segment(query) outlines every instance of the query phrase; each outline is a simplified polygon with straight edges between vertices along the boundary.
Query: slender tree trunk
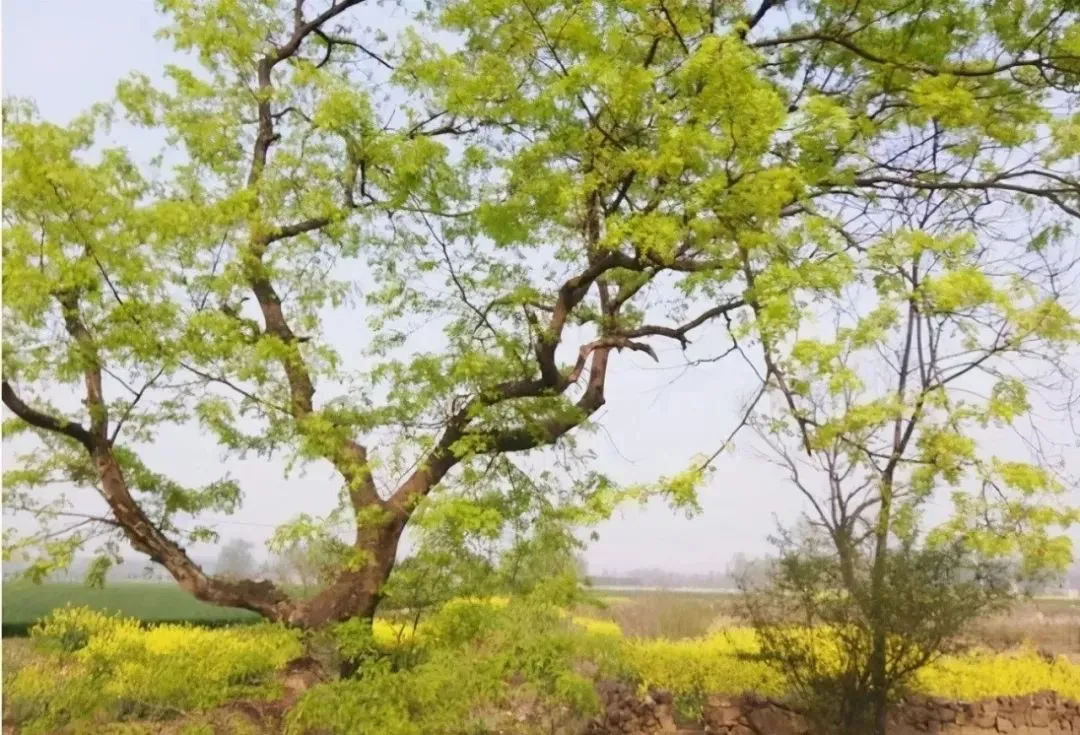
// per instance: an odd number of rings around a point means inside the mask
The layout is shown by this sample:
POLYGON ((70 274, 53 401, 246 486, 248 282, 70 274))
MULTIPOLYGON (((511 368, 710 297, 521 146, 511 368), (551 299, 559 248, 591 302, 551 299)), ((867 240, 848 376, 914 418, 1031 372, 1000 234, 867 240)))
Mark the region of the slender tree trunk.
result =
POLYGON ((873 710, 873 735, 885 735, 887 723, 889 685, 887 673, 887 647, 888 639, 885 618, 884 599, 887 571, 888 538, 891 522, 892 478, 887 476, 882 484, 880 513, 877 522, 873 565, 871 575, 870 625, 872 634, 870 664, 872 706, 873 710))
MULTIPOLYGON (((880 492, 880 509, 875 528, 875 543, 870 590, 870 622, 872 634, 872 646, 870 664, 874 735, 886 735, 889 693, 887 649, 889 629, 885 605, 888 565, 888 544, 891 527, 891 513, 896 469, 911 439, 922 412, 924 393, 917 398, 910 420, 905 427, 902 417, 898 416, 895 422, 891 457, 882 473, 880 492)), ((908 301, 907 325, 904 349, 899 368, 896 398, 899 405, 905 405, 907 383, 915 341, 915 329, 920 317, 914 290, 908 301)), ((920 253, 911 265, 910 278, 916 290, 919 284, 920 253)))
POLYGON ((873 717, 873 735, 886 735, 888 709, 888 687, 886 665, 886 652, 885 648, 887 640, 884 631, 877 631, 874 635, 871 659, 872 699, 873 717))

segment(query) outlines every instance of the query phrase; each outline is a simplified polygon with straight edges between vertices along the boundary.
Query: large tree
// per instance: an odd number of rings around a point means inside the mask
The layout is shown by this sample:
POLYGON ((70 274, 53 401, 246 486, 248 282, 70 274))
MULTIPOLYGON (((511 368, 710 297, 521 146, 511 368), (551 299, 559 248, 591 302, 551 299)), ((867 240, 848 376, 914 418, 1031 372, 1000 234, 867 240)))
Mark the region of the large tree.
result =
MULTIPOLYGON (((520 506, 498 499, 524 474, 515 456, 565 442, 605 404, 610 361, 627 349, 656 358, 658 343, 687 346, 696 333, 723 319, 738 347, 791 326, 803 304, 846 283, 866 238, 846 225, 853 210, 866 228, 888 225, 894 201, 929 191, 953 192, 977 209, 983 200, 1034 198, 1036 209, 1075 211, 1076 182, 1053 164, 1076 152, 1076 123, 1051 113, 1046 96, 1075 82, 1078 35, 1074 12, 1057 3, 963 3, 935 0, 742 5, 702 0, 436 2, 415 31, 389 42, 360 28, 363 0, 158 0, 169 19, 165 35, 196 64, 166 68, 163 87, 138 74, 119 86, 116 101, 64 125, 39 121, 23 102, 4 105, 4 403, 38 443, 5 478, 5 502, 51 522, 80 513, 35 490, 53 480, 99 493, 109 512, 26 539, 62 556, 98 529, 117 531, 198 597, 307 627, 373 613, 405 527, 440 495, 453 500, 434 517, 482 528, 520 506), (196 422, 228 452, 287 455, 293 461, 330 463, 342 479, 342 509, 355 531, 351 553, 329 586, 299 602, 268 582, 230 581, 209 575, 188 557, 176 516, 237 510, 242 490, 231 478, 190 489, 144 465, 139 452, 162 426, 196 422), (96 133, 114 114, 167 136, 167 154, 142 166, 122 149, 95 150, 96 133), (1001 152, 1041 142, 1050 124, 1055 138, 1018 167, 1001 152), (346 333, 326 327, 330 313, 355 315, 346 333), (366 346, 356 365, 342 358, 358 342, 366 346)), ((568 501, 595 517, 620 497, 604 479, 587 472, 568 501)), ((691 502, 704 462, 657 486, 679 502, 691 502)))

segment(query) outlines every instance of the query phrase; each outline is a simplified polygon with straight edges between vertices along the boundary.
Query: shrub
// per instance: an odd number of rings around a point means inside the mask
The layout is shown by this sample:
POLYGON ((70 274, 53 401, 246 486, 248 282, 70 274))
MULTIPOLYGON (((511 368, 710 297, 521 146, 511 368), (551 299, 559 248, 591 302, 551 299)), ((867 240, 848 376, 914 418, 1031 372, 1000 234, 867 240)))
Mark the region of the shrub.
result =
POLYGON ((482 667, 476 659, 450 656, 446 650, 411 669, 395 672, 387 661, 376 662, 362 668, 357 676, 320 685, 307 692, 289 714, 286 733, 306 733, 312 730, 331 733, 378 733, 388 735, 422 735, 461 731, 460 725, 469 718, 470 711, 479 699, 490 699, 497 695, 499 683, 493 667, 482 667))
POLYGON ((100 709, 100 697, 95 683, 79 671, 77 667, 64 664, 59 655, 46 655, 40 660, 21 669, 16 674, 5 677, 3 691, 5 719, 17 724, 23 733, 50 732, 61 726, 80 719, 88 720, 100 709))
MULTIPOLYGON (((492 728, 513 701, 528 700, 527 712, 548 731, 597 711, 599 704, 593 676, 620 671, 618 627, 606 621, 570 617, 563 609, 529 598, 519 601, 461 599, 450 602, 417 628, 415 637, 409 639, 421 653, 408 667, 395 667, 395 658, 371 660, 352 678, 321 685, 307 692, 288 717, 288 732, 375 733, 390 735, 433 735, 468 732, 485 727, 492 728)), ((376 621, 373 635, 377 647, 388 632, 376 621)))
MULTIPOLYGON (((446 645, 458 645, 477 638, 494 625, 497 618, 492 616, 492 611, 504 609, 510 604, 508 598, 459 598, 446 603, 437 614, 416 624, 411 620, 377 618, 368 626, 367 620, 355 619, 334 626, 333 636, 340 653, 346 657, 356 656, 372 645, 379 649, 390 650, 402 646, 425 642, 446 645)), ((570 614, 560 608, 552 608, 553 614, 594 635, 619 637, 623 634, 620 626, 612 621, 570 614)))

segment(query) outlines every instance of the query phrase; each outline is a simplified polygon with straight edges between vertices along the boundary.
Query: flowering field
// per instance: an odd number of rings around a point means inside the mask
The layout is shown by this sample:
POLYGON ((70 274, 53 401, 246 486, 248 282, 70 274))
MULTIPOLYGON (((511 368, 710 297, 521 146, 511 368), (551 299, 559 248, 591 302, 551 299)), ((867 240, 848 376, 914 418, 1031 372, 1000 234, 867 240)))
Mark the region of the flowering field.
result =
MULTIPOLYGON (((30 641, 4 646, 4 721, 21 723, 21 732, 55 732, 74 723, 160 720, 206 715, 238 700, 272 700, 281 696, 280 671, 305 651, 298 633, 264 623, 217 629, 185 624, 146 626, 144 621, 71 607, 56 610, 33 628, 30 641)), ((730 624, 699 636, 680 638, 628 635, 611 619, 553 609, 543 624, 531 626, 536 634, 562 636, 554 650, 550 640, 534 647, 547 662, 555 649, 574 659, 603 660, 603 670, 691 701, 712 693, 735 694, 746 692, 783 696, 784 679, 754 657, 758 649, 753 630, 730 624)), ((1080 701, 1080 664, 1021 646, 1006 652, 974 649, 966 655, 942 659, 921 672, 916 684, 924 694, 968 700, 1049 690, 1080 701)), ((382 618, 374 622, 374 646, 389 656, 406 649, 423 652, 436 662, 442 656, 461 666, 461 654, 445 651, 448 639, 467 640, 482 634, 489 618, 508 615, 508 600, 457 600, 417 628, 382 618)), ((478 671, 491 671, 475 662, 506 656, 488 641, 469 654, 478 671)), ((340 696, 367 696, 327 690, 328 701, 340 696)), ((317 686, 310 703, 321 702, 317 686)), ((510 637, 519 648, 521 634, 510 637)), ((433 680, 451 682, 459 676, 433 680)))
POLYGON ((5 651, 3 698, 5 722, 20 723, 23 733, 52 732, 73 722, 136 719, 156 720, 210 709, 234 699, 277 697, 279 690, 273 675, 303 651, 297 634, 279 627, 261 624, 228 629, 210 629, 186 625, 164 624, 148 628, 135 619, 110 616, 85 608, 61 608, 32 629, 33 653, 11 667, 5 651))
MULTIPOLYGON (((748 691, 769 695, 783 695, 784 679, 753 657, 758 650, 753 631, 743 628, 734 628, 697 639, 673 641, 661 639, 627 640, 626 647, 631 668, 645 684, 672 691, 676 696, 709 693, 737 694, 748 691)), ((1080 666, 1063 657, 1049 659, 1029 648, 1008 652, 974 651, 964 656, 944 658, 920 672, 916 685, 923 693, 950 699, 972 700, 1001 695, 1018 695, 1052 689, 1064 697, 1080 700, 1080 666)))

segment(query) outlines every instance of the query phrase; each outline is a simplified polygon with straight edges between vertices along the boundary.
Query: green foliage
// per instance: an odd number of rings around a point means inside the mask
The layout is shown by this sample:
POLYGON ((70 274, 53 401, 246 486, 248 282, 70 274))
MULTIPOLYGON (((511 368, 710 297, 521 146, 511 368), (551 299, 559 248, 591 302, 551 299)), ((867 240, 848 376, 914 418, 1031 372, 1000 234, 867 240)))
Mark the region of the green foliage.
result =
POLYGON ((301 597, 310 596, 330 582, 349 555, 348 546, 337 536, 320 527, 312 533, 306 533, 295 523, 278 527, 269 543, 272 555, 270 572, 276 581, 289 585, 301 597))
MULTIPOLYGON (((374 632, 360 620, 338 625, 334 633, 338 644, 359 644, 369 657, 356 676, 319 684, 307 692, 288 716, 287 731, 422 733, 486 732, 511 725, 517 731, 577 731, 597 707, 596 680, 623 676, 646 688, 672 691, 680 708, 692 714, 710 694, 754 693, 790 697, 799 685, 762 656, 770 644, 752 628, 738 627, 687 640, 623 637, 611 622, 571 616, 555 603, 564 593, 540 589, 529 597, 457 600, 435 611, 412 636, 400 637, 395 622, 377 619, 374 632), (414 651, 410 658, 392 655, 404 645, 414 651)), ((272 674, 301 652, 297 635, 268 625, 213 632, 173 625, 146 630, 133 620, 70 607, 55 613, 34 630, 34 656, 5 672, 4 701, 6 714, 25 732, 140 732, 153 730, 155 719, 175 719, 193 732, 231 730, 217 706, 236 698, 277 696, 272 674)), ((1080 667, 1064 658, 1052 660, 1026 649, 1002 654, 974 650, 938 658, 915 674, 911 689, 935 696, 968 699, 1053 690, 1066 697, 1080 697, 1080 667)), ((792 651, 813 654, 823 670, 842 674, 847 665, 843 630, 836 627, 807 628, 795 624, 783 633, 792 651)))
MULTIPOLYGON (((609 625, 590 630, 593 621, 572 622, 551 601, 549 592, 538 592, 528 597, 497 600, 456 600, 444 606, 417 630, 420 654, 409 666, 398 669, 390 658, 364 665, 354 677, 317 687, 306 694, 290 714, 288 731, 300 733, 316 728, 335 733, 461 733, 496 725, 513 703, 528 699, 531 726, 547 729, 562 726, 595 712, 599 706, 593 677, 619 671, 618 636, 613 636, 609 625), (591 677, 583 675, 581 666, 591 661, 594 667, 591 677)), ((363 648, 371 636, 361 628, 346 624, 338 627, 340 639, 363 648)))
MULTIPOLYGON (((340 478, 339 503, 324 518, 299 518, 274 539, 283 552, 328 539, 339 525, 361 534, 320 561, 316 587, 344 569, 365 580, 367 595, 346 590, 355 610, 368 613, 406 525, 429 525, 433 540, 393 593, 400 598, 465 545, 533 544, 567 559, 568 527, 602 521, 620 502, 660 497, 692 511, 714 458, 628 488, 579 469, 588 447, 577 443, 607 400, 609 364, 633 351, 659 360, 664 343, 687 349, 704 326, 722 320, 743 357, 765 352, 760 372, 781 408, 765 422, 769 441, 843 462, 863 481, 879 458, 888 466, 878 536, 913 534, 933 492, 949 486, 957 513, 936 535, 1040 567, 1061 565, 1072 511, 1059 503, 1062 484, 1009 474, 973 441, 973 430, 1030 416, 1033 397, 1021 397, 1012 358, 1061 357, 1077 340, 1077 325, 1058 289, 1068 264, 1053 260, 1076 217, 1075 118, 1058 113, 1058 99, 1080 86, 1078 10, 1050 0, 807 3, 786 14, 778 3, 641 2, 637 0, 441 0, 419 7, 398 39, 361 30, 357 0, 321 8, 264 0, 158 0, 165 24, 159 36, 186 60, 164 68, 161 83, 135 73, 118 85, 114 98, 65 124, 40 119, 27 101, 4 102, 4 400, 21 420, 5 423, 4 435, 31 434, 4 478, 4 506, 37 517, 42 527, 23 537, 5 534, 4 549, 38 551, 29 573, 36 580, 70 563, 77 550, 104 538, 92 581, 98 582, 122 535, 100 519, 64 526, 83 498, 104 499, 139 549, 194 573, 177 549, 214 533, 176 518, 237 512, 245 493, 228 475, 191 488, 146 465, 140 453, 162 430, 198 426, 215 452, 285 458, 290 472, 328 461, 340 478), (162 154, 142 165, 127 150, 100 145, 111 121, 121 118, 162 140, 162 154), (921 361, 891 361, 902 377, 884 387, 869 362, 916 343, 921 361), (1004 386, 972 401, 957 394, 984 373, 1004 386), (1033 233, 1000 235, 997 223, 1036 222, 1033 233), (523 492, 539 463, 562 466, 523 492), (348 316, 348 335, 330 328, 333 314, 348 316), (522 528, 544 520, 527 543, 522 528)), ((523 592, 553 570, 473 548, 444 578, 430 605, 481 581, 495 563, 505 587, 523 592)), ((309 608, 244 599, 246 606, 283 618, 309 608)))
POLYGON ((543 471, 530 475, 510 461, 493 460, 486 487, 462 488, 425 499, 413 516, 415 551, 396 566, 384 588, 383 610, 408 610, 413 626, 422 618, 460 598, 485 598, 529 595, 542 589, 552 596, 558 591, 558 603, 568 605, 581 597, 580 583, 584 582, 579 556, 584 547, 580 532, 606 513, 593 510, 594 486, 604 484, 605 480, 588 475, 584 481, 568 486, 560 484, 557 472, 543 471))
MULTIPOLYGON (((80 398, 86 373, 105 372, 103 395, 84 415, 117 435, 112 450, 153 521, 167 536, 182 537, 175 513, 234 512, 243 494, 227 476, 202 488, 183 487, 140 464, 138 450, 165 426, 198 424, 228 453, 283 454, 293 466, 329 459, 351 492, 429 461, 452 490, 491 490, 489 455, 550 445, 586 422, 602 403, 608 354, 625 348, 655 354, 648 341, 687 335, 721 313, 691 316, 742 297, 741 247, 769 262, 784 231, 781 215, 829 165, 813 151, 814 177, 772 149, 804 121, 788 115, 788 93, 764 72, 765 56, 732 32, 739 14, 726 6, 717 20, 723 31, 702 33, 696 8, 596 2, 580 15, 576 4, 438 3, 388 49, 384 85, 407 96, 404 104, 383 102, 353 71, 368 42, 336 43, 334 33, 353 35, 344 1, 308 27, 283 6, 258 0, 162 1, 165 39, 198 63, 166 68, 162 85, 138 73, 120 83, 114 100, 64 126, 37 119, 30 105, 11 100, 5 107, 5 377, 27 403, 70 420, 42 398, 53 389, 80 398), (123 150, 96 151, 95 141, 114 116, 163 136, 170 154, 141 167, 123 150), (338 308, 361 312, 363 371, 350 370, 323 321, 338 308), (557 363, 554 351, 579 327, 581 365, 557 363), (572 387, 586 368, 597 393, 581 396, 572 387), (431 41, 441 31, 463 40, 453 52, 431 41), (357 269, 370 273, 376 288, 354 281, 357 269)), ((29 490, 48 479, 88 492, 97 480, 95 468, 67 436, 37 425, 38 450, 21 457, 4 497, 53 527, 60 518, 29 490)), ((768 307, 785 324, 797 315, 796 292, 834 289, 847 270, 845 257, 826 241, 804 250, 791 240, 759 288, 792 297, 768 307)), ((635 488, 634 497, 666 493, 679 506, 692 507, 705 473, 698 469, 635 488)), ((607 482, 587 482, 592 510, 608 512, 622 495, 607 482)), ((810 148, 814 130, 846 127, 818 102, 799 144, 810 148)), ((360 513, 374 501, 342 492, 342 508, 360 513)), ((495 523, 488 507, 470 515, 457 507, 458 521, 495 523)), ((62 565, 69 556, 56 546, 44 554, 62 565)), ((68 535, 74 548, 90 541, 82 530, 68 535)), ((47 530, 21 541, 39 546, 47 530)))
POLYGON ((493 696, 497 690, 491 672, 474 665, 473 661, 456 661, 444 653, 405 673, 393 673, 387 664, 367 666, 357 678, 322 686, 305 695, 290 715, 290 732, 302 733, 316 727, 337 733, 372 732, 401 733, 458 732, 478 700, 493 696))

